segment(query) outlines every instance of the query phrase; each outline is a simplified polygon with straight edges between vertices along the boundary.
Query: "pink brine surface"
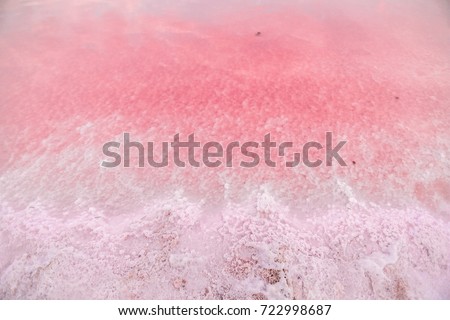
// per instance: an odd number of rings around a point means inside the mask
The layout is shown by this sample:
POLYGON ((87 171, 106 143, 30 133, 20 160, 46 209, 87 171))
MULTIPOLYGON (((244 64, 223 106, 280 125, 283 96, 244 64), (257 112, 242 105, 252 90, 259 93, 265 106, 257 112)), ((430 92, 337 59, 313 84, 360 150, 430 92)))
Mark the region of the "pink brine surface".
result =
POLYGON ((180 1, 164 4, 160 1, 42 1, 1 1, 0 10, 0 299, 450 299, 450 6, 447 1, 351 1, 180 1), (268 132, 274 140, 301 143, 314 140, 323 143, 328 130, 336 140, 347 140, 341 154, 348 166, 294 167, 277 166, 198 168, 169 166, 165 168, 105 168, 100 165, 105 158, 101 148, 106 141, 121 141, 125 131, 138 141, 170 141, 177 132, 184 139, 193 132, 200 142, 261 141, 268 132))

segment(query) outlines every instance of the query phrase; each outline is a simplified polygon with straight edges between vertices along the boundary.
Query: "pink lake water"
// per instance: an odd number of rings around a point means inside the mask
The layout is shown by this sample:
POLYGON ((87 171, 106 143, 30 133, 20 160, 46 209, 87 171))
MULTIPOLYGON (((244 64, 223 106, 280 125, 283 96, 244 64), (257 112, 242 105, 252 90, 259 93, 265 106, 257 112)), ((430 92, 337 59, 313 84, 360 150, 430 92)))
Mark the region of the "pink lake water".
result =
POLYGON ((0 299, 450 299, 450 2, 431 0, 392 1, 370 0, 233 1, 179 0, 167 4, 154 0, 115 1, 63 0, 1 1, 0 5, 0 299), (199 168, 102 168, 102 145, 110 140, 121 141, 123 131, 142 142, 170 140, 177 132, 185 137, 193 132, 200 141, 260 141, 268 131, 277 141, 322 141, 326 131, 332 131, 336 139, 348 141, 341 153, 348 166, 311 167, 199 168))

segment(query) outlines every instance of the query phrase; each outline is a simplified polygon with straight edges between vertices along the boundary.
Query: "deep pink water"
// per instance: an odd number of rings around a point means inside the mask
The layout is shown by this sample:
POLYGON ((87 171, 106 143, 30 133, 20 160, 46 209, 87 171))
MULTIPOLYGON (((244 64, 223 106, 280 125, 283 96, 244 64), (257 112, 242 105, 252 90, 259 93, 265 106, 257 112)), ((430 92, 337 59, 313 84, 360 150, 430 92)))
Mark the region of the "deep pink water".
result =
POLYGON ((0 202, 0 298, 78 298, 241 299, 450 298, 450 7, 447 1, 257 1, 173 1, 168 6, 156 1, 41 1, 3 1, 0 5, 0 202), (268 131, 278 141, 304 142, 315 139, 322 142, 326 131, 332 131, 337 139, 348 141, 342 153, 348 167, 245 168, 101 168, 103 143, 112 140, 120 141, 123 132, 131 132, 134 138, 144 142, 171 139, 176 132, 186 136, 194 131, 199 141, 260 141, 268 131))

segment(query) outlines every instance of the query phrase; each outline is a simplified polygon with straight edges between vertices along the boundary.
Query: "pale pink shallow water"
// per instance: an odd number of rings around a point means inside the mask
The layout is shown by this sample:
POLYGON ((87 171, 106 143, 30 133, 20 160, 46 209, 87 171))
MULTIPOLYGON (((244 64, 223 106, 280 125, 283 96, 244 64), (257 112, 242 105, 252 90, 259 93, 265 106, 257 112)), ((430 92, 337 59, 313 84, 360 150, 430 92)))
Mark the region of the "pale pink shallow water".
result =
POLYGON ((447 1, 252 1, 245 2, 174 1, 168 6, 155 1, 83 1, 3 1, 0 5, 0 105, 1 109, 0 218, 0 298, 65 298, 254 299, 431 298, 450 299, 450 9, 447 1), (333 131, 337 139, 349 140, 342 153, 348 167, 289 168, 219 168, 111 169, 101 168, 103 142, 120 139, 122 132, 131 132, 136 139, 157 141, 194 132, 200 141, 260 140, 269 131, 278 140, 304 142, 315 138, 322 142, 325 131, 333 131))

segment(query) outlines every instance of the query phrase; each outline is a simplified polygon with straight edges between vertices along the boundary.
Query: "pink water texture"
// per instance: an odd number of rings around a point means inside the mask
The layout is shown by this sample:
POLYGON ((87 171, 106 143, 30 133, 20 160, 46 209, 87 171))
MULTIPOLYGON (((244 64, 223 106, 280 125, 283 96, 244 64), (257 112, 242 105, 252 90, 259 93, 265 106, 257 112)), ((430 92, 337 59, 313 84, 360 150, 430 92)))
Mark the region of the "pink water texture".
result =
POLYGON ((429 0, 392 1, 370 0, 235 1, 179 0, 167 4, 157 0, 81 1, 2 1, 0 8, 0 299, 450 299, 450 6, 447 1, 429 0), (169 140, 178 132, 184 137, 195 131, 198 141, 261 141, 268 131, 278 141, 323 141, 326 131, 332 131, 336 139, 348 141, 341 153, 348 166, 287 167, 225 168, 102 168, 102 145, 109 140, 121 141, 123 131, 143 142, 169 140))

